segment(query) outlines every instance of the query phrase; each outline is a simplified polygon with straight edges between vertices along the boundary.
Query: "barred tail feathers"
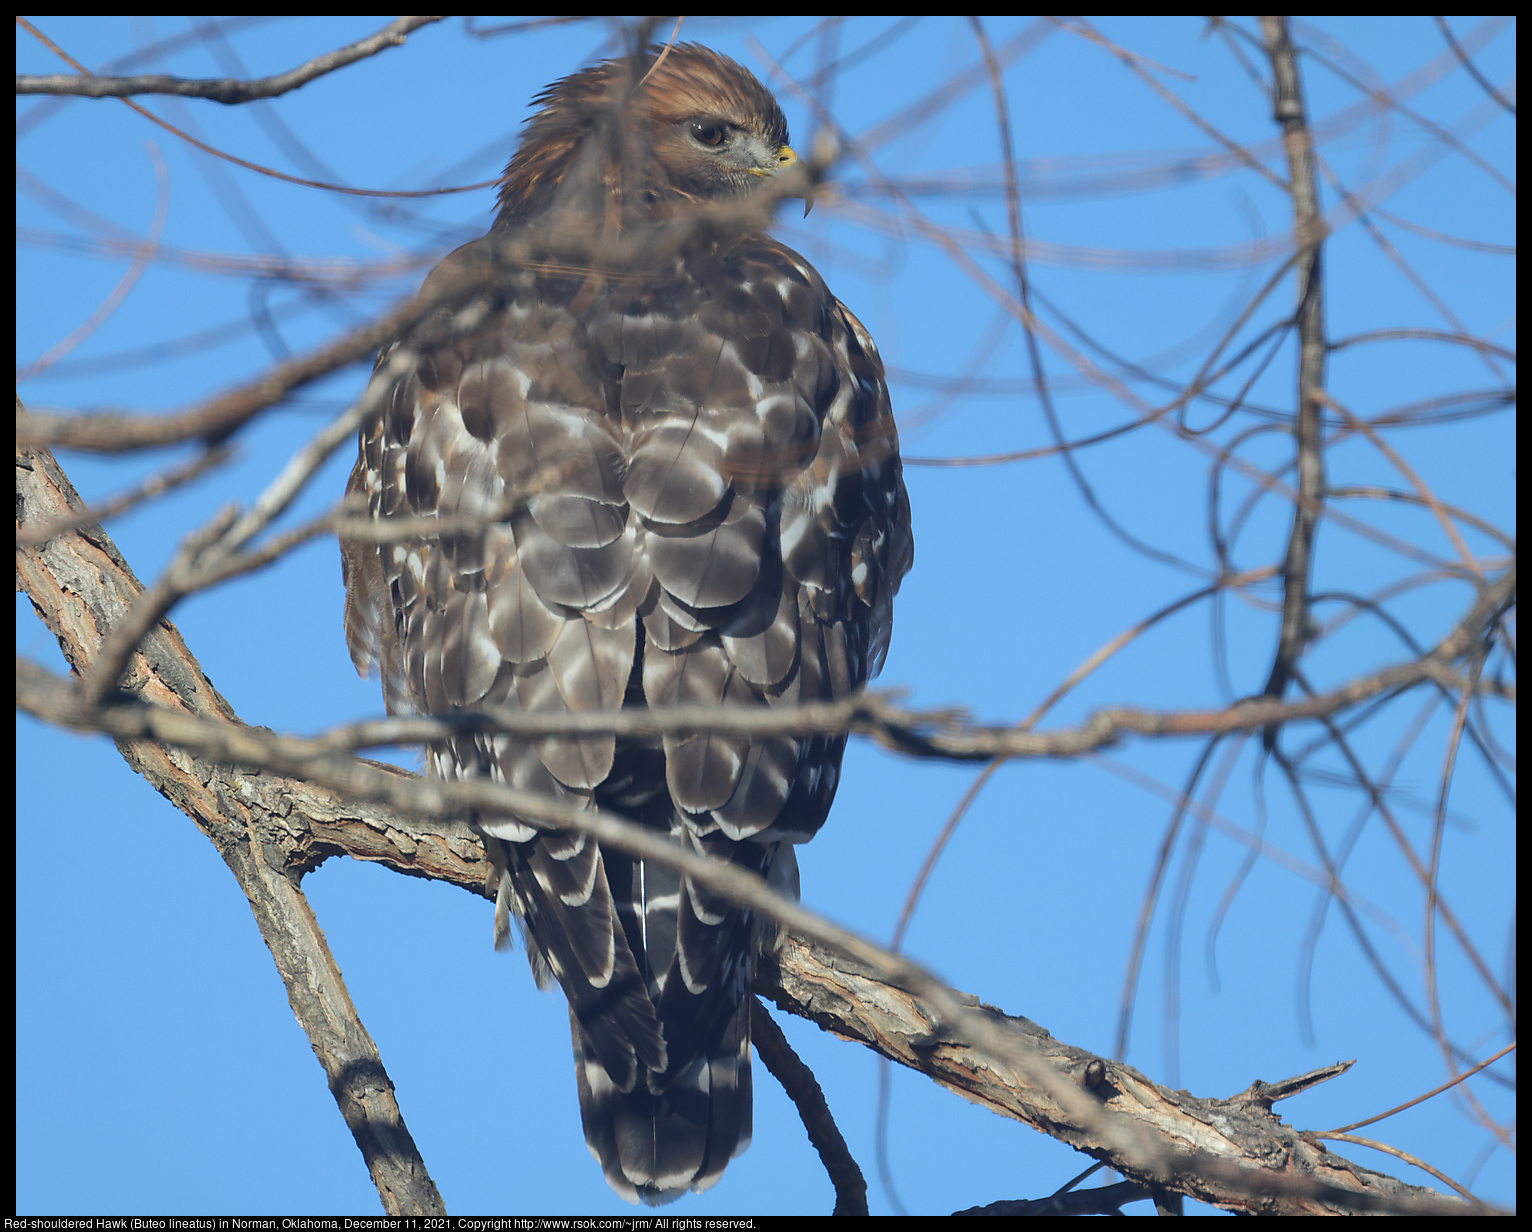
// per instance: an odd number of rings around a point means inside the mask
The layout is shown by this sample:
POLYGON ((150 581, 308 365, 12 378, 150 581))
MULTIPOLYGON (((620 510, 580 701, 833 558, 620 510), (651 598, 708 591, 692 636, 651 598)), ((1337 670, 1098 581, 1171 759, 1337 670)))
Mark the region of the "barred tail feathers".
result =
POLYGON ((706 1190, 720 1179, 728 1162, 748 1148, 752 1130, 752 1099, 749 1020, 750 1000, 743 999, 710 1046, 657 1093, 641 1082, 630 1092, 621 1091, 608 1074, 572 1011, 571 1028, 581 1117, 587 1145, 611 1187, 628 1201, 660 1206, 676 1200, 686 1191, 706 1190))

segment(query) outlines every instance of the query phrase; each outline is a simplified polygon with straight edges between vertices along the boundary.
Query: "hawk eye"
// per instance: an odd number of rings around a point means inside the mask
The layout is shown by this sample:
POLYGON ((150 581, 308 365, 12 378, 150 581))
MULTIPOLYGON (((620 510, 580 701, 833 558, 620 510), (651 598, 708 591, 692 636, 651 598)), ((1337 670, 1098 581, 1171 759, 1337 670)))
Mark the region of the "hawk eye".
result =
POLYGON ((693 121, 691 125, 691 133, 695 140, 708 147, 719 147, 726 143, 726 135, 723 125, 712 121, 693 121))

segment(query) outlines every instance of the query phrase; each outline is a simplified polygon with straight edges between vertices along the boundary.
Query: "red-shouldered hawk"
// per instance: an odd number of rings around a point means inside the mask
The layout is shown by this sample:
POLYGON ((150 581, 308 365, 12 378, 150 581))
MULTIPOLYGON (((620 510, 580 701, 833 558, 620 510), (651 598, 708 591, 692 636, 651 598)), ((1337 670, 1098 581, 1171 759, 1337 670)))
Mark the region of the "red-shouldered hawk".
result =
MULTIPOLYGON (((552 714, 685 704, 755 707, 848 696, 878 672, 889 642, 892 599, 913 558, 909 513, 882 364, 870 337, 804 258, 715 204, 741 197, 795 161, 781 109, 748 70, 699 45, 591 66, 547 88, 501 183, 499 217, 488 235, 448 256, 425 283, 428 293, 493 268, 492 285, 457 333, 422 341, 424 325, 381 354, 379 372, 401 346, 416 356, 364 431, 347 492, 364 494, 371 517, 457 517, 454 530, 397 544, 343 543, 347 642, 358 670, 381 669, 388 711, 442 714, 494 705, 552 714)), ((510 815, 473 816, 488 853, 498 944, 518 916, 538 983, 557 977, 569 1001, 582 1120, 588 1145, 619 1195, 659 1203, 711 1185, 750 1139, 749 984, 762 935, 749 912, 682 876, 572 833, 542 832, 510 815)), ((444 778, 489 778, 579 804, 613 809, 710 857, 740 864, 797 893, 793 847, 819 830, 836 790, 845 737, 700 735, 655 738, 462 736, 430 749, 429 765, 444 778)))

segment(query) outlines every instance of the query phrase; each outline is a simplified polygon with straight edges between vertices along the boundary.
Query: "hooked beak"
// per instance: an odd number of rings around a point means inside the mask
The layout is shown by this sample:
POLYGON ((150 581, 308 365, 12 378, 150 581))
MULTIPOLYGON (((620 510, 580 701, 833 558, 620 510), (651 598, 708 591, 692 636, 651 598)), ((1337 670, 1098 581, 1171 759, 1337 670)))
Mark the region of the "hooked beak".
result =
MULTIPOLYGON (((788 145, 784 145, 777 151, 775 167, 761 169, 752 169, 753 173, 762 176, 778 176, 799 165, 800 159, 797 153, 788 145)), ((800 192, 794 192, 787 195, 799 197, 805 201, 804 215, 807 216, 813 206, 813 195, 811 186, 800 192)))

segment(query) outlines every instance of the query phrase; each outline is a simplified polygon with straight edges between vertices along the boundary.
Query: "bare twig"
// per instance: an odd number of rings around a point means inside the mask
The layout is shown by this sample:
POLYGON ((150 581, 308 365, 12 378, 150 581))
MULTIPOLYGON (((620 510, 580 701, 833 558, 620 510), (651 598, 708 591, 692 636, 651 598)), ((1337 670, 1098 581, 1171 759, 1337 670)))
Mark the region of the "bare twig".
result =
POLYGON ((1437 15, 1434 19, 1446 42, 1462 63, 1465 69, 1487 94, 1512 115, 1516 114, 1516 106, 1511 102, 1484 77, 1465 50, 1459 43, 1444 17, 1437 15))
MULTIPOLYGON (((321 182, 290 175, 235 156, 201 141, 179 128, 168 123, 125 95, 136 91, 106 90, 103 96, 112 96, 157 126, 211 156, 265 176, 295 185, 354 196, 376 198, 424 198, 476 191, 494 185, 494 180, 471 184, 414 191, 361 189, 341 184, 321 182)), ((35 80, 87 83, 93 79, 85 68, 19 15, 16 22, 78 71, 80 78, 48 78, 35 80)), ((410 19, 399 18, 390 27, 412 20, 421 25, 441 18, 410 19)), ((404 42, 403 36, 379 44, 374 50, 404 42)), ((90 93, 85 89, 64 91, 50 90, 35 92, 52 93, 90 93)), ((171 90, 157 92, 178 93, 171 90)))
POLYGON ((438 288, 408 298, 388 313, 299 358, 271 368, 258 379, 217 396, 183 413, 164 415, 95 414, 78 416, 34 413, 17 423, 17 441, 23 445, 49 445, 102 453, 126 452, 192 440, 220 442, 269 406, 331 372, 362 359, 403 336, 419 348, 462 334, 483 294, 509 267, 594 270, 616 277, 640 275, 715 228, 743 224, 760 229, 769 225, 776 206, 787 196, 801 196, 828 172, 828 161, 810 157, 744 199, 720 201, 681 219, 634 236, 596 237, 548 223, 510 236, 492 234, 438 288))
POLYGON ((376 319, 309 354, 267 370, 260 378, 214 397, 188 411, 166 415, 133 415, 113 413, 82 415, 31 414, 17 421, 17 440, 20 445, 50 444, 89 452, 120 453, 196 440, 219 444, 260 412, 310 383, 342 367, 368 357, 438 307, 469 296, 474 288, 455 288, 433 297, 414 296, 381 318, 376 319))
MULTIPOLYGON (((1068 20, 1057 19, 1064 28, 1111 51, 1143 82, 1183 116, 1250 170, 1266 179, 1275 186, 1284 190, 1289 187, 1244 146, 1223 134, 1196 111, 1159 83, 1144 66, 1150 63, 1143 57, 1115 44, 1083 18, 1068 20)), ((1164 66, 1154 66, 1165 72, 1164 66)))
POLYGON ((824 1165, 835 1191, 836 1199, 832 1214, 839 1216, 867 1216, 866 1182, 836 1123, 814 1074, 792 1048, 781 1029, 758 999, 752 997, 750 1010, 752 1041, 762 1062, 783 1087, 798 1111, 810 1140, 824 1165))
POLYGON ((169 197, 168 173, 158 147, 147 141, 146 146, 154 167, 157 184, 155 212, 148 233, 133 256, 132 263, 117 284, 92 314, 67 336, 34 361, 17 370, 17 383, 31 379, 44 372, 79 345, 100 327, 121 304, 156 254, 168 213, 169 197))
POLYGON ((1311 1132, 1308 1136, 1314 1139, 1328 1139, 1360 1145, 1391 1155, 1420 1169, 1446 1184, 1468 1200, 1476 1201, 1470 1191, 1439 1170, 1415 1155, 1388 1144, 1350 1134, 1333 1131, 1311 1132))
POLYGON ((1319 391, 1317 400, 1337 411, 1399 470, 1401 474, 1415 489, 1420 501, 1432 511, 1446 536, 1456 550, 1465 570, 1478 579, 1483 580, 1483 571, 1458 530, 1453 520, 1413 469, 1375 430, 1326 393, 1319 391))
POLYGON ((1322 1136, 1336 1135, 1360 1128, 1396 1114, 1452 1088, 1510 1053, 1518 1046, 1513 1042, 1443 1084, 1387 1111, 1325 1132, 1322 1136))
MULTIPOLYGON (((1288 158, 1295 233, 1304 239, 1298 256, 1295 319, 1299 337, 1299 358, 1297 378, 1297 420, 1294 430, 1298 476, 1298 493, 1283 571, 1284 603, 1278 646, 1263 694, 1275 698, 1283 696, 1309 635, 1308 593, 1314 537, 1322 511, 1324 469, 1319 399, 1325 384, 1326 341, 1324 335, 1321 218, 1311 136, 1308 129, 1296 57, 1283 16, 1259 17, 1274 74, 1274 118, 1282 127, 1288 158)), ((1268 749, 1275 740, 1276 729, 1273 725, 1263 735, 1268 749)))
MULTIPOLYGON (((214 79, 189 79, 160 74, 117 76, 17 75, 16 94, 76 95, 90 98, 119 97, 138 94, 162 94, 205 99, 231 105, 280 96, 328 73, 388 49, 403 45, 409 34, 426 25, 445 20, 439 16, 399 16, 375 34, 312 59, 286 72, 252 80, 214 79)), ((58 49, 26 21, 18 18, 18 23, 58 53, 58 49)))

